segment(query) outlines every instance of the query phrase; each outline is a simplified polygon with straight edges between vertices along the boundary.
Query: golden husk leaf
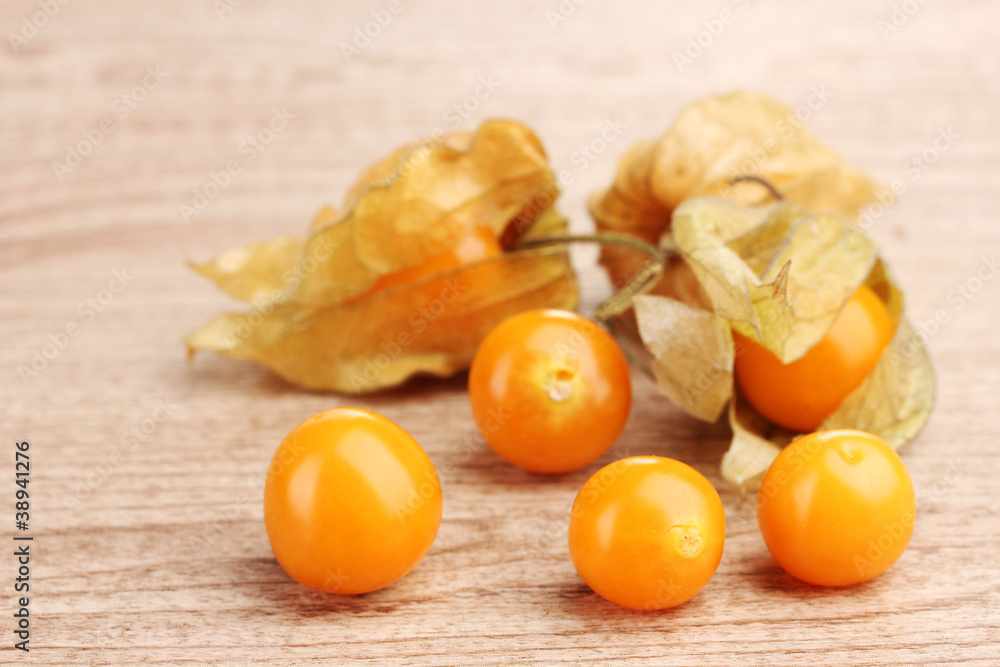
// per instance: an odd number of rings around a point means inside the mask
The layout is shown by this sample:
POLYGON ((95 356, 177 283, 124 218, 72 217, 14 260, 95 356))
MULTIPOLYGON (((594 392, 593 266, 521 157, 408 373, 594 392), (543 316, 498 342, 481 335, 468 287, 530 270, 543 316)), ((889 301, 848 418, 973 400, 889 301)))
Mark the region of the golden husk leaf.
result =
MULTIPOLYGON (((732 181, 743 176, 755 176, 768 180, 789 200, 814 211, 827 211, 854 220, 860 208, 875 200, 875 188, 871 181, 823 144, 788 107, 760 93, 744 91, 705 98, 682 110, 669 130, 660 139, 639 142, 622 157, 612 186, 592 196, 589 207, 599 231, 633 234, 655 245, 670 229, 673 211, 686 199, 714 194, 747 205, 767 202, 771 194, 758 183, 732 181)), ((626 284, 645 259, 627 249, 608 247, 602 250, 601 260, 615 286, 626 284)), ((670 275, 680 265, 673 262, 654 292, 678 297, 677 286, 683 287, 687 278, 670 275)))
POLYGON ((824 422, 821 428, 853 428, 872 432, 896 448, 912 438, 928 419, 934 396, 934 375, 923 344, 903 317, 903 295, 878 256, 874 244, 859 228, 834 215, 812 213, 792 201, 766 206, 749 206, 711 196, 684 201, 674 213, 672 243, 675 251, 694 276, 708 305, 702 309, 663 295, 644 295, 633 300, 640 337, 654 358, 650 365, 662 392, 692 416, 715 422, 728 401, 733 440, 721 466, 724 478, 744 488, 756 485, 779 450, 796 434, 775 426, 756 413, 736 392, 733 374, 734 330, 762 343, 786 363, 799 358, 824 336, 844 303, 864 283, 883 300, 897 333, 872 372, 824 422))
MULTIPOLYGON (((737 92, 703 99, 684 109, 662 138, 638 142, 622 157, 612 186, 591 196, 589 207, 599 231, 631 235, 660 246, 667 256, 667 267, 655 288, 633 300, 634 309, 614 324, 627 343, 636 335, 652 357, 648 362, 661 391, 689 414, 706 421, 716 421, 728 403, 734 440, 723 461, 723 477, 744 488, 754 486, 775 456, 796 434, 777 427, 758 415, 734 389, 734 331, 758 341, 786 363, 799 358, 824 336, 842 306, 861 284, 868 284, 885 303, 897 331, 876 368, 822 426, 867 429, 897 447, 913 437, 930 415, 935 381, 926 351, 903 316, 903 296, 880 260, 874 243, 850 222, 875 198, 875 184, 815 137, 790 108, 756 92, 737 92), (775 195, 766 183, 782 194, 783 201, 774 204, 775 195)), ((604 247, 600 259, 616 288, 626 284, 647 263, 647 258, 625 247, 604 247)))
POLYGON ((876 262, 876 246, 859 230, 834 215, 808 213, 803 207, 790 202, 764 207, 752 207, 713 197, 690 199, 674 210, 673 237, 675 250, 694 274, 714 314, 729 320, 739 333, 758 340, 785 363, 796 360, 824 336, 845 301, 863 282, 876 262))
POLYGON ((467 368, 479 342, 502 319, 526 309, 544 307, 574 309, 579 295, 568 255, 562 248, 511 251, 403 285, 373 291, 376 280, 439 255, 478 227, 488 227, 509 247, 522 240, 566 232, 566 221, 551 207, 560 191, 541 144, 531 130, 511 120, 485 122, 475 133, 465 133, 402 147, 363 173, 348 193, 341 214, 328 206, 319 212, 306 239, 284 237, 228 250, 207 264, 193 266, 231 296, 253 304, 255 310, 218 316, 187 337, 188 354, 207 349, 229 358, 257 360, 294 384, 313 389, 359 392, 395 385, 418 373, 446 376, 467 368))
POLYGON ((661 392, 692 415, 704 421, 715 422, 732 394, 733 380, 734 345, 729 322, 711 311, 695 308, 669 297, 644 295, 634 298, 634 306, 641 339, 653 357, 650 366, 661 392))

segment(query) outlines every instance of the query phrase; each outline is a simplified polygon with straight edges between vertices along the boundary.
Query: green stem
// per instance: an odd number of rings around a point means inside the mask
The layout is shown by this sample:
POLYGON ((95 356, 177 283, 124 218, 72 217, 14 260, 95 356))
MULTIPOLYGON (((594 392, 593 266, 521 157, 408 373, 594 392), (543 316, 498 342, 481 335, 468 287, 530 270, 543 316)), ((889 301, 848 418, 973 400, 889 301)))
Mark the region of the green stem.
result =
POLYGON ((594 315, 595 320, 606 322, 625 312, 631 307, 633 298, 650 290, 658 281, 666 266, 666 258, 659 248, 650 243, 629 235, 605 233, 585 235, 569 235, 537 238, 522 241, 517 248, 527 248, 574 243, 592 243, 625 247, 648 255, 652 261, 642 266, 621 289, 599 305, 594 315))

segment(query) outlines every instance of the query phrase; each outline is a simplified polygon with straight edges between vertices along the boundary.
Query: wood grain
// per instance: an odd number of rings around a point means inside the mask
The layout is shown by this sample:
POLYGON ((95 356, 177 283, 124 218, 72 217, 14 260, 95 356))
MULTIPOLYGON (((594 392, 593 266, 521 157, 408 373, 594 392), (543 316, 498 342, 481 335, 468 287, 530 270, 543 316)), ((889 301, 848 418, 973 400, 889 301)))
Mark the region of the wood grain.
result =
MULTIPOLYGON (((1000 335, 996 334, 1000 279, 975 279, 983 261, 1000 253, 1000 60, 997 5, 969 0, 920 4, 891 34, 892 2, 788 3, 585 3, 551 26, 559 2, 410 2, 348 63, 341 46, 389 3, 234 2, 131 3, 68 1, 32 37, 14 42, 45 4, 19 0, 0 4, 0 198, 0 384, 4 539, 10 543, 13 507, 13 442, 31 439, 33 545, 30 655, 12 649, 15 562, 7 546, 0 557, 0 662, 7 664, 341 664, 606 663, 626 659, 633 664, 997 664, 1000 647, 1000 457, 1000 335), (607 458, 646 452, 677 457, 699 468, 722 490, 729 523, 724 559, 715 578, 697 598, 673 611, 645 615, 620 609, 594 596, 576 576, 565 547, 566 514, 576 490, 598 466, 545 480, 500 464, 476 438, 461 379, 426 380, 353 403, 380 411, 412 432, 441 470, 446 504, 441 532, 431 552, 412 574, 383 591, 350 599, 317 594, 292 582, 274 562, 263 527, 260 477, 281 437, 304 417, 348 399, 296 390, 257 367, 202 356, 188 368, 181 343, 184 335, 230 302, 184 266, 240 242, 301 231, 320 204, 337 202, 355 173, 395 146, 460 121, 467 128, 492 115, 522 118, 540 133, 557 168, 572 172, 561 206, 579 232, 589 228, 584 199, 610 179, 618 157, 633 141, 660 133, 680 108, 702 95, 738 87, 759 88, 796 107, 823 95, 809 121, 827 141, 882 181, 903 180, 908 190, 871 228, 907 292, 913 322, 947 319, 929 339, 940 382, 936 413, 922 434, 902 451, 921 498, 913 542, 896 567, 867 586, 821 591, 793 582, 769 559, 748 503, 726 490, 717 471, 729 432, 685 418, 636 373, 634 411, 620 444, 607 458), (189 222, 180 211, 232 160, 241 171, 189 222), (22 380, 19 371, 71 321, 80 328, 36 376, 22 380), (289 124, 249 160, 240 143, 266 126, 276 109, 289 115, 289 124), (689 65, 674 61, 725 10, 732 19, 689 65), (627 128, 591 161, 579 152, 615 117, 627 128), (102 140, 66 174, 52 165, 97 132, 102 140), (453 107, 474 94, 482 76, 496 88, 463 117, 453 107), (945 151, 932 152, 936 135, 950 128, 958 137, 945 151), (125 289, 111 295, 115 270, 125 271, 125 289), (911 158, 926 151, 927 169, 914 171, 911 158)), ((588 309, 609 291, 591 247, 574 251, 588 309)))

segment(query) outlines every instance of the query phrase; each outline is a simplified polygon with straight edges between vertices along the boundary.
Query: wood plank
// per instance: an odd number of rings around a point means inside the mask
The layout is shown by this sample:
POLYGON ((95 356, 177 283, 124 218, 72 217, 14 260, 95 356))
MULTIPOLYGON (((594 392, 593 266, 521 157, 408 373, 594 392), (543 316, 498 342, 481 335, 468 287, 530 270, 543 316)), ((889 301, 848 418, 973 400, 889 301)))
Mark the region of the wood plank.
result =
MULTIPOLYGON (((995 664, 1000 641, 1000 499, 997 495, 1000 373, 999 280, 988 280, 966 301, 953 292, 999 251, 1000 58, 995 33, 1000 9, 970 0, 923 4, 884 38, 878 22, 893 20, 894 3, 853 0, 819 8, 807 3, 708 3, 410 2, 348 63, 341 50, 387 3, 236 2, 219 16, 220 3, 49 3, 58 9, 33 36, 11 42, 46 4, 15 0, 0 6, 0 272, 1 431, 9 453, 16 438, 32 440, 32 551, 31 654, 13 650, 14 557, 2 556, 3 664, 525 664, 836 664, 995 664), (612 453, 580 472, 545 480, 501 464, 476 437, 461 378, 424 381, 362 399, 300 391, 259 368, 204 356, 186 366, 182 337, 231 302, 184 266, 240 242, 300 231, 323 203, 336 203, 359 170, 404 141, 499 115, 523 119, 541 135, 554 165, 574 175, 559 204, 576 231, 590 230, 586 196, 609 182, 618 158, 634 141, 663 132, 678 109, 703 95, 737 88, 759 88, 796 107, 820 89, 826 97, 809 122, 826 141, 883 182, 904 178, 908 191, 870 230, 907 291, 909 316, 918 324, 942 310, 949 319, 929 341, 940 381, 936 411, 925 431, 902 452, 921 499, 913 541, 896 567, 874 582, 842 591, 800 585, 777 569, 758 533, 751 504, 726 487, 717 469, 730 437, 726 426, 697 424, 670 405, 638 371, 634 375, 634 407, 626 432, 612 453), (409 576, 384 590, 351 599, 320 594, 292 582, 273 559, 263 527, 260 477, 283 434, 309 414, 348 402, 379 411, 411 431, 440 470, 446 501, 442 528, 431 552, 409 576), (566 516, 577 489, 602 463, 638 452, 676 457, 697 467, 721 490, 729 524, 723 564, 706 589, 683 607, 661 613, 632 613, 597 598, 575 574, 566 549, 566 516), (233 159, 242 169, 203 212, 186 221, 179 208, 233 159), (23 381, 17 371, 71 321, 81 329, 36 377, 23 381), (679 69, 673 58, 725 10, 734 18, 692 62, 679 69), (289 126, 250 159, 240 145, 277 111, 288 114, 289 126), (906 165, 949 126, 959 139, 916 176, 906 165), (578 158, 610 117, 627 125, 593 162, 578 158), (128 285, 91 317, 85 300, 100 299, 116 271, 124 271, 128 285), (70 172, 53 170, 88 134, 102 139, 70 172), (158 399, 170 407, 169 416, 140 441, 123 436, 153 416, 158 399), (455 111, 482 77, 497 88, 469 113, 455 111), (549 18, 562 6, 576 8, 553 26, 549 18)), ((573 250, 587 311, 609 293, 593 247, 573 250)), ((0 493, 0 515, 14 512, 11 489, 0 493)))

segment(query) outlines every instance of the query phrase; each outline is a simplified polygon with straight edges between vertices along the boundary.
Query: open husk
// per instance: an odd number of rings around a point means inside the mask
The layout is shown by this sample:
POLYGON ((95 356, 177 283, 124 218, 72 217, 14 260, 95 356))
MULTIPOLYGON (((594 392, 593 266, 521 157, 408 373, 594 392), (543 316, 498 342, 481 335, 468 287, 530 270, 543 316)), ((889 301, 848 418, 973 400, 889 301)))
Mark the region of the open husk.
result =
MULTIPOLYGON (((786 363, 797 360, 824 336, 844 303, 863 283, 871 287, 884 303, 895 327, 895 336, 866 380, 825 420, 821 428, 856 428, 876 434, 896 448, 912 438, 929 418, 936 383, 925 347, 903 315, 903 292, 892 279, 872 240, 853 223, 862 208, 875 200, 873 182, 824 145, 783 105, 757 93, 741 92, 701 100, 684 110, 662 138, 638 143, 621 159, 614 184, 591 197, 590 209, 600 231, 629 235, 659 245, 670 258, 662 278, 649 293, 633 299, 634 310, 617 321, 617 330, 643 345, 648 365, 664 395, 694 417, 713 423, 727 409, 734 440, 722 463, 723 477, 742 488, 754 488, 780 449, 798 435, 774 425, 755 412, 735 388, 733 373, 735 354, 734 331, 759 342, 786 363)), ((604 247, 600 259, 616 287, 627 283, 648 261, 628 248, 604 247)))
POLYGON ((478 343, 500 320, 530 307, 575 308, 579 299, 576 281, 565 248, 514 250, 389 289, 373 289, 379 278, 415 266, 451 247, 476 227, 489 227, 506 249, 533 237, 558 235, 566 230, 566 222, 552 207, 560 191, 541 144, 531 130, 511 120, 486 121, 477 131, 402 147, 366 171, 348 193, 341 214, 329 207, 322 209, 305 237, 284 237, 227 250, 210 262, 193 267, 234 298, 250 303, 253 310, 220 315, 191 334, 186 341, 189 354, 205 349, 233 359, 249 359, 267 366, 292 383, 312 389, 361 392, 395 385, 416 374, 448 375, 467 369, 478 343))

